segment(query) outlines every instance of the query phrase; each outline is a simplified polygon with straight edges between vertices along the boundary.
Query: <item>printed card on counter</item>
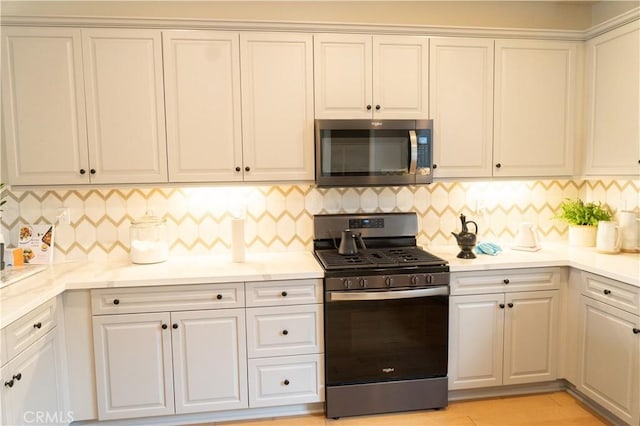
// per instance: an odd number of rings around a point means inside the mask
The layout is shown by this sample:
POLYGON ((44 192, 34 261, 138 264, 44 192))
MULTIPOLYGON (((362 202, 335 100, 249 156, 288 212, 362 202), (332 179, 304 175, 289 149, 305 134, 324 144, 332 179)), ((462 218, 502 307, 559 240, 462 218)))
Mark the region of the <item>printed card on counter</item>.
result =
POLYGON ((54 241, 54 225, 40 225, 20 224, 19 229, 19 234, 18 247, 23 249, 25 263, 38 264, 47 264, 51 263, 53 259, 54 241))

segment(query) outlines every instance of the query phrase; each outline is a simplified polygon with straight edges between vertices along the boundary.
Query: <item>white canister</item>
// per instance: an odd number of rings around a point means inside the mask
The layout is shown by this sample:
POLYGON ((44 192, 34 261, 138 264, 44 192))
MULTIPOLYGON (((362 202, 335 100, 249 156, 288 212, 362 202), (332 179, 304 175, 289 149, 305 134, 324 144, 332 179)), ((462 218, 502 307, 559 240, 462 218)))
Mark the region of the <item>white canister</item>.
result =
POLYGON ((145 216, 132 220, 130 228, 130 239, 131 243, 130 250, 130 258, 133 263, 140 264, 146 264, 163 262, 167 260, 169 255, 169 247, 167 239, 167 231, 166 220, 157 216, 153 216, 151 212, 147 212, 145 216))
POLYGON ((618 213, 622 241, 621 242, 621 250, 625 252, 636 252, 640 251, 640 222, 636 212, 632 211, 624 210, 618 213))
POLYGON ((596 250, 600 252, 611 254, 620 252, 621 242, 621 236, 620 227, 615 222, 607 221, 599 221, 598 224, 596 238, 596 250))

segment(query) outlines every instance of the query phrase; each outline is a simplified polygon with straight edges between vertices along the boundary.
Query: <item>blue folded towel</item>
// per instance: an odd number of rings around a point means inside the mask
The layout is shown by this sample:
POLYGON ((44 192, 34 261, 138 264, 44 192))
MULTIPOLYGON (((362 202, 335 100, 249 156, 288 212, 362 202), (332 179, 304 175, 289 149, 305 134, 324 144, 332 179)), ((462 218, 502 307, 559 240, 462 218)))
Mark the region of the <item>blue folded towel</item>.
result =
POLYGON ((475 248, 475 252, 479 254, 485 254, 493 256, 495 256, 501 252, 502 252, 502 248, 498 245, 494 243, 486 242, 481 242, 477 244, 475 248))

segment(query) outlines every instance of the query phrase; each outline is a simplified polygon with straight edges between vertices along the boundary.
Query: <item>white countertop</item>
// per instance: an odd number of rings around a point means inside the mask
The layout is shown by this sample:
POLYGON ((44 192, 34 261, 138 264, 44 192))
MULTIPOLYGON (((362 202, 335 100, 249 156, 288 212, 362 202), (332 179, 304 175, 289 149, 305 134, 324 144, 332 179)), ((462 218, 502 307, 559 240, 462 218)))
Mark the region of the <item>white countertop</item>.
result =
MULTIPOLYGON (((229 255, 191 256, 173 258, 164 263, 145 265, 135 265, 128 262, 115 263, 78 262, 51 265, 43 271, 0 290, 0 329, 51 298, 67 290, 190 284, 319 278, 323 277, 323 270, 310 252, 284 252, 280 253, 248 253, 245 263, 232 263, 229 255)), ((613 255, 601 254, 590 248, 569 247, 563 244, 543 244, 542 249, 536 252, 517 251, 506 248, 498 256, 478 255, 476 259, 457 259, 459 250, 457 246, 432 246, 425 249, 449 261, 451 272, 490 270, 494 269, 560 266, 570 266, 640 287, 640 254, 622 254, 613 255)))
POLYGON ((456 257, 460 250, 457 246, 435 246, 425 247, 428 251, 449 261, 451 272, 472 271, 512 268, 522 268, 560 266, 568 266, 615 279, 640 288, 640 254, 634 253, 604 254, 597 252, 595 248, 572 247, 562 243, 543 243, 541 250, 533 252, 510 249, 508 246, 503 246, 503 252, 495 256, 483 254, 476 254, 476 259, 460 259, 456 257))
POLYGON ((190 284, 302 279, 323 277, 323 270, 310 252, 284 252, 280 253, 247 253, 246 261, 241 263, 231 262, 229 255, 191 256, 173 258, 164 263, 139 265, 128 262, 76 262, 51 265, 43 271, 0 290, 0 328, 4 327, 51 298, 67 290, 190 284))

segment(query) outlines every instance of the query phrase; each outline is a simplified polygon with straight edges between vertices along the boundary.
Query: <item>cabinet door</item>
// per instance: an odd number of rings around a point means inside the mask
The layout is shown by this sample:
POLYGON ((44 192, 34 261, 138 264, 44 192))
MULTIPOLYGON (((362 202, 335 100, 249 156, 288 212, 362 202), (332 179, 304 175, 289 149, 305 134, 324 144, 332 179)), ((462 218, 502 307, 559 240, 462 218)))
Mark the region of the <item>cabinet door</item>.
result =
POLYGON ((106 29, 83 29, 83 52, 87 106, 87 117, 91 178, 91 183, 146 183, 167 181, 166 146, 164 110, 164 96, 162 76, 162 56, 160 31, 151 30, 106 29))
POLYGON ((308 34, 266 33, 243 33, 240 38, 241 48, 241 81, 242 89, 244 181, 293 181, 314 180, 313 62, 313 51, 312 36, 308 34))
POLYGON ((171 313, 174 379, 176 414, 244 408, 248 408, 247 387, 247 364, 244 309, 222 309, 216 310, 171 313))
POLYGON ((429 118, 428 111, 429 87, 428 83, 429 63, 429 47, 427 38, 418 36, 373 36, 373 99, 372 104, 374 117, 384 119, 424 119, 429 118))
POLYGON ((586 162, 585 173, 591 175, 628 175, 639 176, 640 170, 640 23, 636 21, 588 41, 586 45, 586 85, 587 89, 586 104, 586 162))
POLYGON ((367 35, 320 34, 314 36, 314 58, 315 108, 315 117, 319 119, 342 118, 357 118, 366 119, 372 117, 372 37, 367 35))
POLYGON ((239 33, 207 31, 163 31, 163 40, 166 105, 166 114, 169 178, 171 182, 220 181, 242 181, 242 172, 235 169, 242 166, 241 112, 240 86, 239 33))
POLYGON ((449 389, 465 389, 498 385, 502 385, 503 363, 504 294, 491 294, 489 295, 457 296, 450 297, 449 373, 449 389))
POLYGON ((80 184, 88 182, 88 175, 80 175, 80 169, 87 169, 88 160, 80 30, 61 28, 19 28, 3 27, 2 32, 2 96, 8 175, 9 182, 16 185, 47 184, 80 184))
POLYGON ((494 176, 549 176, 572 175, 575 132, 576 98, 576 70, 578 43, 568 42, 524 40, 496 40, 495 47, 494 176))
POLYGON ((535 292, 510 293, 506 295, 504 343, 504 373, 503 384, 516 384, 555 380, 557 376, 557 331, 559 327, 558 309, 559 297, 559 291, 541 291, 535 292))
POLYGON ((629 424, 638 424, 640 417, 640 334, 635 334, 633 329, 640 329, 640 317, 583 296, 581 302, 582 307, 579 351, 581 355, 579 390, 605 408, 629 424))
POLYGON ((73 420, 72 413, 65 412, 63 408, 63 394, 57 336, 57 330, 53 330, 15 358, 1 369, 0 376, 2 387, 2 404, 4 408, 2 415, 2 425, 16 425, 44 423, 49 424, 67 424, 73 420))
POLYGON ((166 415, 174 413, 174 399, 172 374, 170 313, 146 313, 136 314, 93 316, 93 331, 96 368, 96 379, 98 410, 99 420, 166 415))
POLYGON ((436 177, 486 177, 492 175, 493 121, 493 67, 494 57, 493 40, 456 38, 431 38, 430 43, 430 117, 434 119, 434 132, 436 139, 434 146, 434 167, 436 177))

